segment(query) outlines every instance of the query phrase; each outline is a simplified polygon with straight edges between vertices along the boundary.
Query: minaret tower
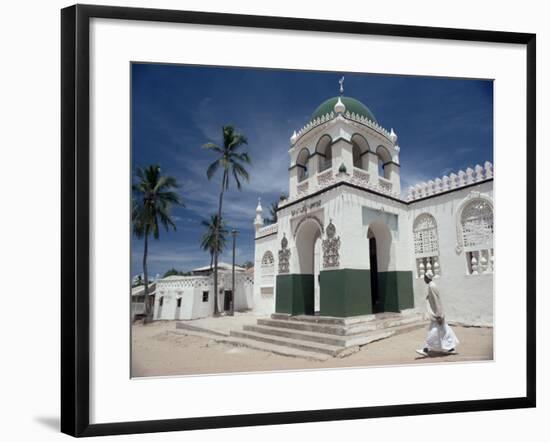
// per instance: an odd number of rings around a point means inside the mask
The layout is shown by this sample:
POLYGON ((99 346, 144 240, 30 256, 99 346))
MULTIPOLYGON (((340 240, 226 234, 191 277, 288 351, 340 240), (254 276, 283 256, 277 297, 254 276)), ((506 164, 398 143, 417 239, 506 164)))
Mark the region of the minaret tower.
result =
POLYGON ((261 202, 261 198, 258 198, 258 203, 256 209, 256 216, 254 221, 255 231, 258 232, 258 231, 264 224, 264 220, 262 216, 263 208, 262 210, 261 202))

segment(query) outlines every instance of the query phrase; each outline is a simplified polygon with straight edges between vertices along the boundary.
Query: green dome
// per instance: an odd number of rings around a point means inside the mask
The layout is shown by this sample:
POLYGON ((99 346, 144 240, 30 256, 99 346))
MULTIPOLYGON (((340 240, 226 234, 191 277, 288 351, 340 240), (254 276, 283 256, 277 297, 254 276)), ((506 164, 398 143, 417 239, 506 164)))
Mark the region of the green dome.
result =
MULTIPOLYGON (((347 111, 351 113, 365 117, 373 122, 377 122, 377 121, 374 115, 364 104, 357 100, 351 97, 341 96, 340 98, 342 102, 345 106, 347 111)), ((311 118, 313 120, 324 115, 329 114, 334 111, 334 107, 337 102, 339 97, 334 97, 329 99, 324 102, 316 109, 311 118)))

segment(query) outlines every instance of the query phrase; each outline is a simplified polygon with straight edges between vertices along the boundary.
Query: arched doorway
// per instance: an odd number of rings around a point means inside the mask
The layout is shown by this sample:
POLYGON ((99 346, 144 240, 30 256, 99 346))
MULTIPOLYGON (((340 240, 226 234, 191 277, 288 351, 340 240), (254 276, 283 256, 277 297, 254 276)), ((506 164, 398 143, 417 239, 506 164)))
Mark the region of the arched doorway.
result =
POLYGON ((379 310, 380 298, 379 294, 378 273, 377 250, 376 238, 370 229, 369 229, 367 237, 369 241, 369 251, 370 273, 371 302, 372 306, 372 311, 376 314, 379 310))
POLYGON ((389 293, 386 279, 388 273, 389 267, 392 237, 389 228, 383 222, 375 222, 370 224, 367 233, 369 248, 370 278, 370 286, 372 313, 378 313, 390 310, 396 310, 393 306, 393 297, 397 297, 397 293, 389 293))
POLYGON ((311 275, 311 283, 304 285, 302 294, 304 301, 304 309, 306 314, 313 314, 320 310, 320 290, 319 277, 321 266, 321 247, 322 227, 318 220, 314 218, 306 218, 299 224, 296 234, 296 246, 298 258, 298 273, 302 275, 311 275))

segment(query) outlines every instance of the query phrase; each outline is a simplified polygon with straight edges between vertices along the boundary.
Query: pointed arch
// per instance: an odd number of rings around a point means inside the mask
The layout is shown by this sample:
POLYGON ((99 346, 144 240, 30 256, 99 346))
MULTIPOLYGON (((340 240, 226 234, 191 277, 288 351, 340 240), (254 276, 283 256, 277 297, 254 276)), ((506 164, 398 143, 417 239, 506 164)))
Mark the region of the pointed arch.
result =
POLYGON ((392 157, 388 149, 384 145, 379 145, 376 149, 376 154, 378 158, 379 176, 389 179, 389 173, 385 165, 388 163, 392 162, 392 157))
POLYGON ((308 148, 303 148, 298 154, 296 161, 296 165, 298 168, 298 181, 302 181, 309 178, 310 173, 309 169, 310 155, 308 148))
POLYGON ((315 153, 321 156, 318 163, 318 172, 321 172, 332 167, 332 157, 333 159, 332 150, 332 139, 330 135, 326 134, 320 137, 316 145, 315 153))
POLYGON ((354 133, 351 138, 353 159, 353 166, 359 168, 364 169, 368 169, 367 163, 364 159, 364 155, 371 150, 368 142, 365 137, 358 133, 354 133))

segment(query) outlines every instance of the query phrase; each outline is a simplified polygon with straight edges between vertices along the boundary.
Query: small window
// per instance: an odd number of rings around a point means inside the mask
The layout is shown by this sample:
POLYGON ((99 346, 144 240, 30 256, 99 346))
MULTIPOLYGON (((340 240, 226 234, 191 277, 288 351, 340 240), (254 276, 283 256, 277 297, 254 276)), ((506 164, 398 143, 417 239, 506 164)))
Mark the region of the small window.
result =
POLYGON ((416 259, 417 273, 417 277, 423 278, 426 273, 431 272, 435 278, 439 278, 440 274, 439 251, 437 226, 435 218, 431 215, 427 213, 423 213, 416 218, 413 225, 414 243, 414 247, 416 259))
POLYGON ((178 308, 181 307, 182 299, 181 297, 177 299, 177 306, 178 308))
POLYGON ((164 298, 162 297, 160 297, 159 302, 159 306, 163 306, 163 304, 164 298))
POLYGON ((472 274, 493 273, 494 269, 493 234, 493 209, 491 204, 487 201, 480 198, 476 198, 467 205, 463 210, 461 216, 461 239, 464 247, 467 264, 467 273, 472 274))
POLYGON ((207 291, 203 291, 202 296, 202 302, 208 302, 209 298, 209 292, 207 291))

